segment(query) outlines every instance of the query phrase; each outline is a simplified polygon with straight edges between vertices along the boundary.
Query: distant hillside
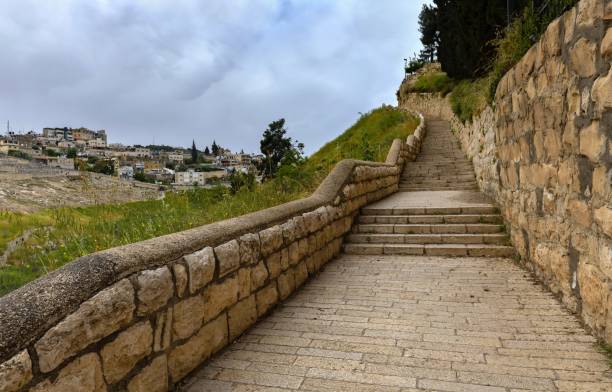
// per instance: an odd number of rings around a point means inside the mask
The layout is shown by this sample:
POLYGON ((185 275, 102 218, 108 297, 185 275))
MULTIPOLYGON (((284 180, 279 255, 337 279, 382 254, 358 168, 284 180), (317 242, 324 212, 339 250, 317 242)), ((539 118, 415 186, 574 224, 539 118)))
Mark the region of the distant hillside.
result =
POLYGON ((8 235, 0 235, 0 257, 7 247, 13 248, 6 258, 7 266, 0 268, 0 296, 81 256, 98 251, 188 229, 271 207, 307 196, 315 189, 336 163, 345 158, 383 161, 394 138, 405 138, 414 131, 418 123, 417 119, 395 108, 382 107, 364 115, 351 127, 341 135, 326 145, 301 164, 281 168, 276 178, 261 184, 246 186, 234 193, 223 187, 167 193, 163 200, 152 200, 118 204, 108 204, 74 208, 70 207, 49 209, 29 214, 5 212, 0 214, 0 232, 8 235), (22 239, 17 246, 9 245, 17 238, 22 239))

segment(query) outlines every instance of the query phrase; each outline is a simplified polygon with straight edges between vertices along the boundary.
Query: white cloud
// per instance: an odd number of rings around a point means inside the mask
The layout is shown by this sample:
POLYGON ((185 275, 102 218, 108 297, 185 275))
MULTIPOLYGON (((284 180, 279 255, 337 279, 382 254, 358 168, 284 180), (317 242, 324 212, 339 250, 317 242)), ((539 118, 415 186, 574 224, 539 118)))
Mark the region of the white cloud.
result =
POLYGON ((44 126, 83 126, 108 129, 114 142, 189 145, 193 138, 200 145, 211 143, 213 139, 230 148, 256 151, 261 133, 268 123, 280 117, 285 117, 292 136, 306 143, 307 151, 313 151, 352 123, 358 114, 384 102, 395 103, 394 93, 402 77, 402 59, 419 48, 416 20, 422 2, 399 0, 383 0, 376 2, 361 0, 218 0, 62 1, 6 0, 0 3, 0 44, 4 59, 0 64, 0 119, 10 119, 17 129, 39 129, 44 126))

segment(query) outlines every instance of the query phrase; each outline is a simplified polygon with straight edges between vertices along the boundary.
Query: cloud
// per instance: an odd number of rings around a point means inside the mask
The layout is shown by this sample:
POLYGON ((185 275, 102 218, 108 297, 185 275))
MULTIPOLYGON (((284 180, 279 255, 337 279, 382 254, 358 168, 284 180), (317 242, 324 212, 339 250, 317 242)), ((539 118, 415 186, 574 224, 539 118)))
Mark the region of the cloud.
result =
POLYGON ((199 146, 215 141, 230 148, 257 152, 260 135, 270 121, 285 116, 291 136, 305 143, 308 151, 312 152, 345 129, 363 112, 383 103, 395 103, 394 95, 402 76, 402 59, 419 48, 416 19, 422 3, 417 1, 387 0, 372 2, 361 0, 232 0, 176 0, 106 0, 41 2, 32 0, 6 0, 0 3, 0 42, 4 59, 0 64, 0 119, 8 119, 19 130, 39 129, 45 126, 83 126, 108 129, 111 141, 146 144, 153 142, 188 146, 194 138, 199 146))

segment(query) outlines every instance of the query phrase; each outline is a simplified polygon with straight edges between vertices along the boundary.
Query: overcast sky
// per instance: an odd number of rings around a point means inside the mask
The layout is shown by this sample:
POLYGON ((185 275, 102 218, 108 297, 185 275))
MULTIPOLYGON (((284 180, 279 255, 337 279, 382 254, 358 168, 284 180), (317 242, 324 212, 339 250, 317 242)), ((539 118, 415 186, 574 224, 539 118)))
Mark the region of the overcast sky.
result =
POLYGON ((281 117, 286 118, 289 135, 305 143, 307 152, 313 152, 353 123, 359 115, 383 103, 396 104, 395 92, 403 76, 403 58, 419 50, 417 15, 424 1, 409 0, 24 0, 1 0, 0 5, 0 115, 2 134, 9 119, 13 130, 41 130, 43 126, 103 128, 109 132, 111 142, 189 146, 193 138, 199 148, 214 141, 233 150, 259 151, 259 140, 268 123, 281 117))

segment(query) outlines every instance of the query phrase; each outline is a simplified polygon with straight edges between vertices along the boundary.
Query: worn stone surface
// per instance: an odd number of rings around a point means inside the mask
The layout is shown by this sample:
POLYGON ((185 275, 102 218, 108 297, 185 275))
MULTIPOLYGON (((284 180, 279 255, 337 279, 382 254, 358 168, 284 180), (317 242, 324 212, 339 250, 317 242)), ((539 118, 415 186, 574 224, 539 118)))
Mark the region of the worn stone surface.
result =
POLYGON ((258 234, 249 233, 239 238, 239 246, 240 260, 241 264, 246 265, 251 265, 256 263, 259 261, 261 252, 261 246, 259 236, 258 234))
POLYGON ((230 342, 239 336, 257 320, 257 310, 256 306, 255 295, 252 295, 247 298, 239 302, 231 308, 229 309, 228 314, 229 336, 230 342))
POLYGON ((216 319, 202 327, 199 332, 182 345, 175 348, 170 352, 168 359, 168 365, 169 373, 173 382, 177 382, 194 369, 213 353, 225 346, 228 342, 228 334, 227 317, 225 313, 216 319))
POLYGON ((269 275, 268 271, 263 261, 260 261, 258 264, 251 268, 251 278, 252 290, 256 290, 262 287, 265 283, 269 275))
POLYGON ((137 296, 138 302, 137 313, 140 315, 147 315, 163 307, 174 294, 174 286, 171 274, 167 267, 163 267, 158 269, 145 271, 141 272, 137 278, 137 296))
POLYGON ((215 256, 212 247, 207 247, 199 251, 184 257, 185 261, 186 261, 189 273, 189 292, 193 294, 212 281, 215 270, 215 256))
POLYGON ((211 285, 203 292, 203 297, 205 305, 204 316, 204 321, 207 321, 217 316, 223 310, 233 305, 238 301, 239 285, 237 274, 235 274, 220 282, 211 285))
POLYGON ((218 261, 219 265, 219 276, 224 276, 238 269, 240 265, 240 261, 239 244, 235 239, 224 244, 218 246, 214 248, 214 251, 218 261))
POLYGON ((188 280, 188 275, 186 267, 183 264, 177 263, 172 266, 173 275, 174 275, 176 291, 176 295, 180 298, 184 297, 187 287, 189 279, 188 280))
POLYGON ((201 328, 206 309, 206 304, 202 295, 197 295, 185 299, 177 303, 173 307, 173 315, 172 332, 173 340, 188 338, 201 328))
POLYGON ((156 317, 155 326, 153 349, 156 352, 162 351, 169 347, 171 341, 172 335, 173 313, 173 308, 169 308, 164 312, 159 312, 156 317))
POLYGON ((187 379, 184 388, 185 392, 218 391, 286 391, 473 391, 494 392, 517 391, 612 391, 612 379, 607 374, 609 367, 606 357, 595 349, 594 338, 587 334, 576 317, 568 313, 552 295, 509 259, 497 258, 449 258, 414 256, 345 256, 329 263, 323 272, 308 283, 280 307, 187 379))
POLYGON ((15 392, 28 383, 32 378, 32 363, 28 352, 24 350, 9 360, 1 364, 0 365, 0 391, 5 392, 15 392))
POLYGON ((127 392, 166 392, 168 389, 168 376, 167 359, 166 355, 161 355, 153 360, 149 365, 144 368, 135 376, 130 380, 127 386, 127 392))
POLYGON ((108 384, 112 384, 121 380, 134 366, 140 360, 151 353, 153 340, 153 331, 149 322, 145 321, 136 324, 121 333, 111 342, 105 345, 100 352, 104 372, 104 376, 108 384))
POLYGON ((57 325, 50 330, 34 345, 39 359, 39 366, 42 372, 48 372, 54 369, 65 360, 75 355, 83 349, 127 325, 132 319, 135 307, 134 300, 134 290, 129 280, 125 279, 102 291, 82 304, 77 311, 67 317, 57 325))
POLYGON ((107 390, 103 377, 99 356, 93 352, 82 356, 71 362, 60 371, 55 381, 46 380, 33 387, 30 391, 35 392, 103 392, 107 390))
POLYGON ((283 244, 283 234, 282 229, 278 226, 274 226, 264 230, 258 233, 261 241, 261 252, 263 256, 268 256, 277 251, 283 244))
POLYGON ((256 293, 256 302, 257 312, 258 316, 261 316, 268 312, 279 300, 278 292, 276 282, 272 282, 262 289, 256 293))

